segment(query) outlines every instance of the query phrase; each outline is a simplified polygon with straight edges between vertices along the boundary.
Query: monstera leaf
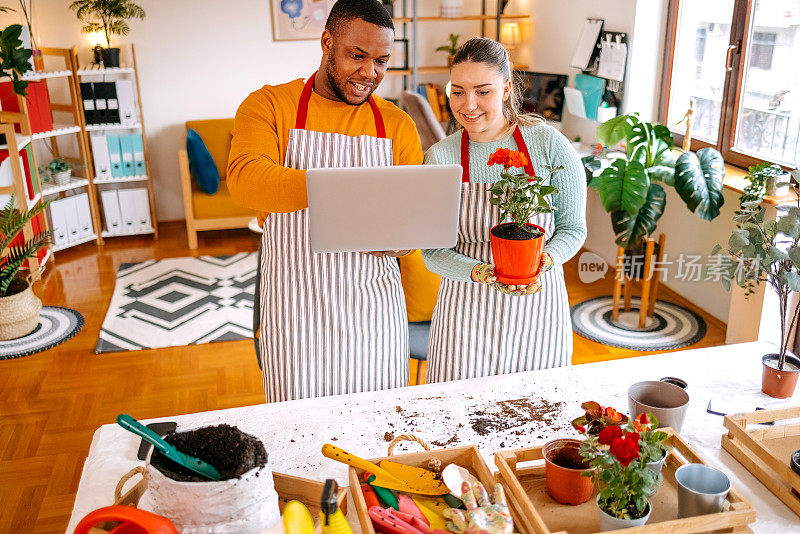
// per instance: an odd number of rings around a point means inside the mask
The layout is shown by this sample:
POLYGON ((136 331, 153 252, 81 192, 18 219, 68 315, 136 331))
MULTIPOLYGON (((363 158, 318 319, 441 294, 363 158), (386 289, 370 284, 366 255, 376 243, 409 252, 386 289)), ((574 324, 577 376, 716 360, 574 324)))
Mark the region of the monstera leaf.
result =
POLYGON ((649 186, 645 203, 636 215, 632 215, 624 211, 616 211, 611 214, 613 230, 616 236, 616 243, 625 249, 634 248, 654 232, 659 220, 663 214, 666 202, 666 194, 663 188, 656 183, 649 186))
POLYGON ((630 115, 621 115, 603 123, 596 129, 596 138, 603 146, 611 147, 620 143, 623 139, 627 139, 628 135, 633 123, 630 115))
POLYGON ((719 215, 720 209, 724 202, 722 193, 724 172, 724 161, 719 152, 712 148, 703 148, 698 151, 696 155, 688 152, 681 155, 678 159, 675 166, 675 189, 691 211, 706 220, 712 220, 719 215))
POLYGON ((650 167, 658 164, 663 154, 669 151, 673 144, 673 138, 671 133, 668 128, 662 125, 655 125, 640 121, 638 115, 632 114, 632 125, 628 131, 626 139, 628 159, 638 161, 646 167, 650 167))
POLYGON ((617 159, 598 176, 592 180, 591 186, 597 190, 600 196, 604 209, 609 212, 622 210, 635 215, 645 202, 649 183, 644 167, 637 162, 627 162, 622 159, 617 159))

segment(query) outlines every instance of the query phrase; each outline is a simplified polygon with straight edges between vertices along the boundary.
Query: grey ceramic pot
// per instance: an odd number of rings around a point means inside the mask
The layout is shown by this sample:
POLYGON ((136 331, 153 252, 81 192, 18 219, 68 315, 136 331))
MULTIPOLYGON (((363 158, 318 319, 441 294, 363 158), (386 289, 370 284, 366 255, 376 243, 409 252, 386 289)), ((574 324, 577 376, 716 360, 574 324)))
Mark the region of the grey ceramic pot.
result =
POLYGON ((652 507, 648 500, 647 514, 641 518, 637 519, 628 519, 630 520, 619 519, 603 511, 599 505, 599 495, 597 499, 598 504, 597 507, 600 519, 600 528, 602 532, 629 528, 644 525, 650 517, 652 511, 652 507))
POLYGON ((629 410, 631 419, 635 418, 642 413, 652 413, 658 419, 659 427, 671 427, 676 433, 680 433, 688 407, 689 396, 684 389, 669 383, 657 381, 645 381, 634 384, 628 390, 629 410))

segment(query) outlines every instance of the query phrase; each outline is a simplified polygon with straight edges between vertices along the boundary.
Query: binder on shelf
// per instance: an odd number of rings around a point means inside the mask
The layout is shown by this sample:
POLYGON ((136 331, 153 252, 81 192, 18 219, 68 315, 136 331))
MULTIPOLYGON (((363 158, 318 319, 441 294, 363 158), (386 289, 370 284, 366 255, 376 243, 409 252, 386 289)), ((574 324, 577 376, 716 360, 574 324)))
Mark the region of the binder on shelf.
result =
POLYGON ((134 176, 147 176, 143 145, 143 139, 141 134, 131 134, 133 144, 134 166, 134 176))
POLYGON ((101 197, 107 230, 110 234, 115 235, 121 234, 122 225, 121 221, 120 206, 118 195, 116 190, 106 190, 101 192, 101 197))
POLYGON ((58 247, 65 246, 68 242, 68 237, 66 217, 63 200, 54 200, 49 206, 52 232, 54 245, 58 247))
POLYGON ((134 89, 132 80, 126 79, 120 79, 115 82, 116 86, 116 94, 118 99, 120 120, 121 124, 134 124, 139 121, 135 102, 134 89))
POLYGON ((95 169, 96 178, 107 179, 112 177, 111 170, 111 164, 109 154, 108 142, 105 135, 96 134, 90 136, 92 150, 95 169))
POLYGON ((97 123, 97 120, 95 108, 94 92, 92 83, 88 82, 81 82, 80 85, 81 97, 83 101, 83 105, 85 121, 87 125, 93 125, 97 123))
POLYGON ((135 190, 131 189, 119 189, 117 191, 119 202, 121 218, 121 233, 126 234, 136 233, 140 231, 139 217, 136 211, 136 197, 135 190))
POLYGON ((82 193, 73 197, 78 218, 79 232, 78 239, 84 239, 94 235, 89 200, 87 193, 82 193))
POLYGON ((66 222, 67 238, 68 242, 73 242, 78 240, 80 235, 80 227, 77 209, 76 206, 75 197, 67 197, 61 200, 63 204, 64 208, 66 222))
POLYGON ((150 208, 147 188, 138 188, 136 189, 132 189, 134 199, 135 211, 140 232, 150 231, 152 228, 152 223, 150 215, 150 208))
MULTIPOLYGON (((44 221, 44 217, 42 213, 39 213, 31 219, 31 228, 35 236, 36 235, 40 234, 46 230, 46 227, 44 221)), ((37 252, 37 258, 40 263, 44 260, 46 256, 48 251, 48 247, 47 246, 40 248, 37 252)), ((29 263, 29 270, 30 268, 30 261, 29 263)))
POLYGON ((111 176, 114 178, 119 178, 124 176, 123 171, 121 149, 119 137, 118 135, 106 135, 107 145, 111 169, 111 176))
POLYGON ((95 102, 95 108, 96 124, 106 124, 110 122, 105 95, 105 87, 104 82, 93 82, 93 87, 95 102))
POLYGON ((33 200, 38 192, 35 186, 35 182, 29 162, 33 161, 28 151, 29 145, 28 145, 20 151, 20 164, 23 172, 25 183, 25 189, 28 201, 33 200))
MULTIPOLYGON (((29 81, 26 91, 28 95, 25 97, 31 129, 33 133, 47 132, 53 130, 52 114, 50 106, 49 95, 45 81, 29 81)), ((21 112, 20 106, 17 94, 13 92, 13 85, 11 81, 0 83, 0 105, 3 111, 17 112, 21 112)), ((16 130, 19 131, 18 125, 16 130)))
POLYGON ((120 119, 119 104, 118 102, 116 86, 115 82, 102 82, 104 86, 104 94, 107 106, 108 122, 115 124, 120 124, 120 119))
POLYGON ((132 135, 119 135, 122 163, 122 175, 125 177, 134 177, 134 153, 133 140, 131 139, 132 135))

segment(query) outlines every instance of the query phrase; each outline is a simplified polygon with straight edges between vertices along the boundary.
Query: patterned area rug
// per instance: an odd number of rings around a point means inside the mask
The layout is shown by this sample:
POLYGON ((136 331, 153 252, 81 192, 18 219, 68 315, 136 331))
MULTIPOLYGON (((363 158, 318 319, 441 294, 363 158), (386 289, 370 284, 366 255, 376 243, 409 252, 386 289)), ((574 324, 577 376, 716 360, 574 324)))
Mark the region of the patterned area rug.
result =
POLYGON ((619 320, 615 322, 611 320, 613 296, 595 297, 579 303, 570 308, 574 331, 581 336, 605 345, 640 351, 669 350, 680 348, 696 343, 704 337, 707 327, 705 321, 698 315, 689 309, 657 299, 653 317, 649 318, 644 330, 638 330, 639 299, 634 296, 631 300, 631 312, 620 311, 619 320))
POLYGON ((69 308, 44 306, 40 312, 39 324, 30 334, 13 340, 5 341, 0 341, 0 360, 17 358, 42 352, 63 343, 76 335, 84 325, 84 317, 77 311, 69 308))
POLYGON ((103 353, 208 343, 252 338, 253 297, 256 271, 256 253, 240 253, 232 256, 201 256, 122 264, 119 270, 112 300, 101 329, 95 352, 103 353))

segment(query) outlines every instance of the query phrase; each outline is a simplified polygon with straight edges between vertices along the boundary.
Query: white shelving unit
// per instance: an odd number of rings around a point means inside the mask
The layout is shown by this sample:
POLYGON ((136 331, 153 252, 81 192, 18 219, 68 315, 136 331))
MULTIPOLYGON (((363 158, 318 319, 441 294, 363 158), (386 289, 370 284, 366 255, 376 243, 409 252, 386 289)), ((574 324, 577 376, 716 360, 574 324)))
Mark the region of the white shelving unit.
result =
POLYGON ((90 235, 78 240, 74 241, 58 246, 53 245, 52 250, 56 252, 62 250, 86 243, 96 240, 98 236, 94 233, 90 235))
POLYGON ((116 124, 106 123, 104 124, 98 124, 88 125, 85 127, 86 131, 94 131, 117 130, 126 130, 124 129, 138 130, 142 129, 142 123, 126 124, 116 124))
POLYGON ((72 75, 72 71, 68 70, 59 70, 55 71, 49 71, 28 73, 24 75, 19 79, 26 81, 39 81, 45 79, 57 78, 64 77, 68 77, 72 75))
POLYGON ((68 126, 61 126, 57 127, 50 131, 33 133, 31 138, 35 140, 41 139, 45 139, 65 135, 77 133, 81 131, 81 127, 78 125, 70 125, 68 126))
POLYGON ((107 184, 124 183, 145 182, 150 179, 146 176, 131 176, 133 177, 110 178, 95 178, 93 181, 94 184, 107 184))
POLYGON ((63 185, 59 185, 47 183, 42 184, 42 195, 45 197, 54 195, 66 191, 88 186, 91 182, 87 179, 81 178, 72 178, 68 184, 63 185))
POLYGON ((94 75, 117 74, 135 73, 135 67, 126 65, 114 68, 105 68, 98 65, 93 65, 83 68, 79 68, 77 71, 77 75, 81 76, 86 75, 94 75))
POLYGON ((122 233, 113 233, 109 231, 105 230, 102 233, 103 238, 112 237, 133 236, 138 235, 145 235, 154 234, 155 230, 151 227, 150 229, 136 232, 122 233))

